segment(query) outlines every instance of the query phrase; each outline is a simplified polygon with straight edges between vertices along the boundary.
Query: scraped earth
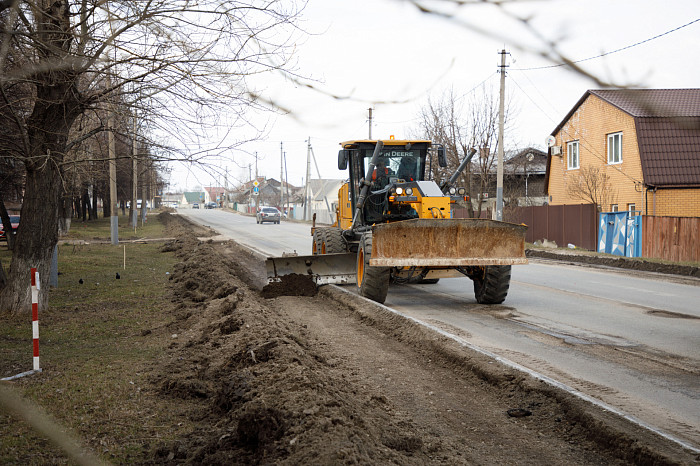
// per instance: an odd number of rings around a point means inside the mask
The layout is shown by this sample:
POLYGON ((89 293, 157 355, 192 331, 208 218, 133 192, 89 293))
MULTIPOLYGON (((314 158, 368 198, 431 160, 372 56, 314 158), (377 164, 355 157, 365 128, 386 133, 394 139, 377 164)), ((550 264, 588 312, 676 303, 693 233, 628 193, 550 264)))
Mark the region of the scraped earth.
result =
MULTIPOLYGON (((165 245, 164 250, 174 251, 181 261, 171 276, 174 323, 161 331, 176 335, 162 360, 154 365, 151 381, 165 403, 175 399, 197 428, 178 441, 154 446, 148 461, 159 464, 548 464, 665 464, 698 462, 698 458, 644 430, 486 358, 370 302, 334 287, 308 288, 300 277, 264 289, 264 266, 258 258, 233 243, 202 242, 183 227, 178 239, 165 245)), ((174 215, 166 221, 182 222, 174 215)))

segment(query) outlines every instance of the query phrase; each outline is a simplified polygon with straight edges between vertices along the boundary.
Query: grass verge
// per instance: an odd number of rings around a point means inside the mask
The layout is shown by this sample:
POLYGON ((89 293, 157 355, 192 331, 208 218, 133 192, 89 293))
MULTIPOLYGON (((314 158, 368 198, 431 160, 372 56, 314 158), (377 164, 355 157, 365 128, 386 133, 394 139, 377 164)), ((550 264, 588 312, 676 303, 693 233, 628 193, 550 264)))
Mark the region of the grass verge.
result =
MULTIPOLYGON (((172 340, 166 326, 175 319, 169 313, 170 307, 166 284, 176 259, 172 253, 161 253, 159 244, 126 244, 126 269, 124 269, 124 245, 94 244, 62 245, 59 251, 59 287, 50 291, 49 309, 39 311, 42 373, 21 378, 9 383, 18 393, 43 408, 62 425, 75 432, 91 450, 110 462, 122 463, 143 462, 152 445, 180 436, 188 426, 188 419, 178 419, 178 407, 173 405, 167 410, 160 409, 148 379, 150 367, 172 340)), ((0 464, 63 464, 69 463, 62 451, 41 437, 27 424, 0 411, 0 464)), ((24 316, 0 315, 0 377, 10 376, 32 369, 32 338, 31 315, 29 309, 24 316)), ((91 238, 109 237, 109 218, 101 229, 89 226, 91 238)), ((162 235, 163 226, 153 216, 151 236, 162 235)))

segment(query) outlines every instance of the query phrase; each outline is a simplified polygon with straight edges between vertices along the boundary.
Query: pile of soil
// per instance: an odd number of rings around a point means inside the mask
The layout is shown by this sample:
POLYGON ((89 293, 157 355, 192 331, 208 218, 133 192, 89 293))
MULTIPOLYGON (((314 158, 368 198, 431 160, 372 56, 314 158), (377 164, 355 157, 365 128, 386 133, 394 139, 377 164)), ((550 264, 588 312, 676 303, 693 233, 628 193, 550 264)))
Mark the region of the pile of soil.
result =
POLYGON ((267 299, 275 298, 281 296, 316 296, 317 292, 317 288, 315 283, 311 277, 298 274, 289 274, 281 277, 279 281, 272 282, 264 286, 261 292, 261 296, 267 299))
POLYGON ((182 414, 197 427, 176 441, 154 445, 144 462, 162 464, 493 464, 591 464, 662 463, 689 461, 687 456, 661 439, 539 382, 498 364, 387 310, 336 288, 324 287, 312 295, 286 296, 296 283, 296 277, 261 296, 264 280, 263 263, 233 243, 200 242, 192 235, 183 235, 163 246, 181 259, 171 276, 174 324, 158 331, 173 335, 167 353, 152 367, 151 390, 166 404, 173 401, 186 407, 182 414))

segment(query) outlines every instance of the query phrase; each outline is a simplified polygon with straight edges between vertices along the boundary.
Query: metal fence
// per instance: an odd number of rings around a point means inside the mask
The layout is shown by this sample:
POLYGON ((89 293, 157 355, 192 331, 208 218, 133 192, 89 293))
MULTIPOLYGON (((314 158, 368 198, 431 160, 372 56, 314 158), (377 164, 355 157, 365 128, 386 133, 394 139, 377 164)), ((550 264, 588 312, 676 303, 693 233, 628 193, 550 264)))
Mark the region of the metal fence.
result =
POLYGON ((556 242, 558 246, 565 247, 570 244, 589 250, 596 250, 597 242, 597 210, 594 204, 583 204, 579 205, 533 206, 512 208, 505 211, 505 220, 514 223, 522 223, 528 226, 528 231, 526 235, 526 241, 532 243, 538 240, 547 240, 556 242))

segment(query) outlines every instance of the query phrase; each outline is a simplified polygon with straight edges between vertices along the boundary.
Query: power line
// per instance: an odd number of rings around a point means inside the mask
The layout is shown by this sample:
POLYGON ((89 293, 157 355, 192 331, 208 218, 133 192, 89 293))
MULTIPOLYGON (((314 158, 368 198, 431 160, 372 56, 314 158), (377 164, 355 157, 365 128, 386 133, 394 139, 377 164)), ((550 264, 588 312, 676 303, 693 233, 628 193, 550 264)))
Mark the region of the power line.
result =
POLYGON ((515 70, 522 71, 529 71, 547 69, 561 67, 583 62, 595 59, 600 58, 620 52, 646 43, 662 37, 689 26, 700 21, 700 17, 690 22, 658 35, 630 45, 608 52, 603 53, 598 55, 579 60, 572 61, 564 63, 557 64, 539 67, 523 68, 515 68, 515 70))
MULTIPOLYGON (((598 159, 608 166, 607 156, 599 152, 594 146, 592 142, 588 141, 586 137, 582 135, 578 135, 578 138, 567 131, 565 127, 560 128, 561 134, 569 137, 573 140, 578 140, 583 148, 588 150, 588 151, 593 157, 598 159)), ((522 93, 547 117, 551 120, 556 123, 553 117, 543 110, 537 103, 518 83, 511 75, 511 80, 522 93)), ((616 164, 612 165, 619 173, 636 183, 640 183, 641 181, 635 178, 624 171, 621 166, 616 164)), ((566 142, 562 136, 562 145, 566 143, 566 142)))

